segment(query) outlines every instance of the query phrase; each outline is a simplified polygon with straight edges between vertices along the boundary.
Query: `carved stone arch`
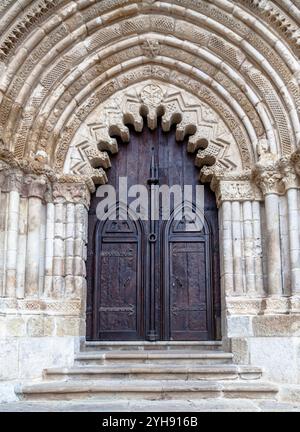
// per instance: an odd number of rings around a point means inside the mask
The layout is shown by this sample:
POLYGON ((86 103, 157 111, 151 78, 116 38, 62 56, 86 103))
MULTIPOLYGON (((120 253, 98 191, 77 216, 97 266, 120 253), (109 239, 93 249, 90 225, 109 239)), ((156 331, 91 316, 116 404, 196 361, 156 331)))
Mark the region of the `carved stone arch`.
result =
POLYGON ((97 167, 107 168, 111 165, 108 153, 115 154, 118 150, 118 145, 115 136, 119 136, 124 143, 128 142, 130 138, 129 128, 125 125, 131 124, 137 132, 141 132, 144 125, 144 117, 146 117, 147 126, 152 130, 157 127, 158 117, 161 117, 162 130, 166 132, 175 124, 176 130, 176 140, 181 141, 188 135, 187 151, 193 153, 197 151, 195 164, 201 169, 206 166, 210 166, 212 170, 231 172, 240 171, 246 167, 237 141, 218 113, 210 106, 186 91, 176 86, 152 79, 144 82, 137 83, 114 94, 93 110, 81 124, 70 144, 63 172, 79 175, 90 175, 96 183, 103 183, 103 169, 100 174, 97 167))

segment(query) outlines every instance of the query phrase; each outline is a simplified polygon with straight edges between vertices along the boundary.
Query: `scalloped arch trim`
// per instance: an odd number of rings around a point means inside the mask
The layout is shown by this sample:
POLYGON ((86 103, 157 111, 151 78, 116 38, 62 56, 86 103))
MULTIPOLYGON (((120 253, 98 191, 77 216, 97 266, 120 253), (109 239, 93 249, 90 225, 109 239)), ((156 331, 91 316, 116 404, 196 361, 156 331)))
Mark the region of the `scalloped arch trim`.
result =
POLYGON ((68 151, 64 168, 65 173, 72 173, 78 175, 90 175, 96 183, 103 183, 103 170, 99 173, 98 167, 107 168, 111 165, 108 152, 112 154, 118 151, 117 140, 111 135, 118 135, 124 143, 129 141, 130 135, 127 124, 133 125, 136 131, 141 132, 144 125, 144 120, 142 113, 145 117, 147 125, 151 130, 156 129, 160 115, 162 128, 165 132, 169 131, 172 125, 176 123, 176 140, 181 141, 188 135, 187 151, 193 153, 197 151, 196 164, 200 169, 205 166, 211 166, 216 169, 229 171, 249 168, 250 151, 246 159, 240 151, 236 140, 218 113, 205 103, 186 91, 175 86, 155 80, 149 80, 142 83, 137 83, 123 90, 117 92, 93 110, 80 125, 70 144, 65 146, 68 151))

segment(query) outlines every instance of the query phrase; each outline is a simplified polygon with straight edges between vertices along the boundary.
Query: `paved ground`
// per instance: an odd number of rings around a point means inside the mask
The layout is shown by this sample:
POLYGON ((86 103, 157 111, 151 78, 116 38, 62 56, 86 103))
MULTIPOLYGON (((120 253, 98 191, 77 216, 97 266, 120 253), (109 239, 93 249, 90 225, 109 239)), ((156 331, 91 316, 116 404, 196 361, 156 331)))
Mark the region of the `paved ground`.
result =
POLYGON ((195 412, 266 412, 288 412, 293 411, 300 412, 300 405, 289 403, 282 403, 273 401, 249 400, 212 400, 208 399, 199 401, 183 401, 179 400, 167 401, 138 401, 94 402, 18 402, 4 404, 0 404, 0 412, 95 412, 182 412, 186 411, 195 412))

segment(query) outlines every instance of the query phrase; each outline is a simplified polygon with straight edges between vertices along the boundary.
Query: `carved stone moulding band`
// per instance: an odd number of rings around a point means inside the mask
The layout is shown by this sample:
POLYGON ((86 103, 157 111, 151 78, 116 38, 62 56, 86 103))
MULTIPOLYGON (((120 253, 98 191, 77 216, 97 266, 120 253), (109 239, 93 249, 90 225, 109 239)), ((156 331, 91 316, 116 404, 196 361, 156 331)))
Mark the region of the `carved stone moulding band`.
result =
POLYGON ((278 2, 278 6, 275 2, 266 0, 238 0, 238 4, 239 3, 255 10, 255 11, 261 18, 265 18, 268 23, 283 35, 283 37, 289 41, 290 45, 298 56, 300 54, 300 50, 299 46, 300 36, 299 26, 297 25, 297 21, 294 21, 289 14, 286 14, 279 6, 282 2, 278 2))
MULTIPOLYGON (((222 57, 224 54, 224 59, 231 61, 235 65, 240 65, 245 57, 243 50, 234 46, 235 45, 224 41, 220 38, 213 34, 209 38, 209 42, 208 47, 218 53, 220 53, 222 57)), ((254 33, 256 32, 251 32, 249 28, 241 23, 235 18, 227 16, 224 10, 220 13, 216 13, 217 9, 216 10, 214 5, 214 7, 208 7, 206 0, 201 2, 193 2, 192 8, 196 7, 202 9, 202 7, 200 6, 207 5, 202 11, 202 13, 206 14, 214 19, 226 22, 226 25, 231 25, 234 27, 239 25, 244 28, 245 26, 245 36, 250 33, 254 33), (215 12, 212 10, 215 9, 215 12)), ((172 25, 172 17, 167 17, 158 15, 155 15, 159 13, 160 5, 157 4, 153 12, 150 8, 150 13, 154 13, 153 22, 157 21, 157 26, 153 26, 153 30, 157 30, 157 34, 165 28, 169 34, 169 28, 171 28, 175 37, 177 34, 177 26, 182 30, 182 26, 175 20, 176 26, 172 25), (170 25, 163 26, 164 22, 167 24, 170 23, 170 25)), ((144 23, 148 21, 152 24, 152 20, 153 19, 149 20, 147 15, 145 19, 143 14, 142 17, 138 16, 133 18, 128 16, 128 21, 123 22, 120 26, 126 35, 128 39, 132 33, 130 31, 131 28, 135 29, 136 28, 142 29, 144 23), (126 28, 126 31, 123 29, 126 28)), ((144 52, 148 57, 152 58, 157 56, 157 40, 146 39, 144 45, 144 52)), ((255 75, 259 82, 259 86, 263 88, 266 86, 266 82, 267 78, 262 79, 262 75, 260 71, 255 71, 255 75)), ((278 112, 278 116, 281 116, 281 121, 283 121, 285 114, 284 109, 280 110, 280 98, 274 101, 278 112)), ((32 68, 38 63, 37 59, 35 55, 32 55, 33 59, 29 58, 32 60, 33 65, 29 66, 28 64, 24 65, 24 71, 21 71, 25 74, 30 72, 27 71, 32 67, 32 68)), ((96 45, 96 40, 94 41, 94 37, 102 42, 102 38, 97 33, 97 38, 94 34, 91 39, 95 44, 92 44, 93 48, 100 46, 102 45, 99 41, 99 45, 96 45)), ((69 69, 70 64, 73 64, 69 57, 73 57, 71 53, 71 55, 65 56, 66 65, 66 69, 69 69)), ((115 18, 118 18, 126 15, 125 10, 120 9, 118 14, 116 14, 115 18)), ((284 136, 288 130, 288 123, 284 121, 285 125, 285 131, 284 136)), ((176 8, 174 4, 174 15, 176 16, 178 13, 178 7, 176 8)), ((60 58, 58 63, 60 67, 57 69, 64 69, 60 63, 62 59, 60 58)), ((172 14, 173 5, 169 5, 171 16, 172 14)), ((194 30, 190 32, 186 31, 187 36, 190 33, 194 34, 194 30)), ((152 25, 149 24, 148 30, 151 30, 152 25)), ((273 98, 276 98, 276 93, 273 92, 273 98)), ((84 50, 84 56, 86 60, 86 50, 84 50)), ((278 128, 279 134, 280 134, 282 128, 278 128)), ((116 57, 121 56, 117 51, 116 57)), ((67 33, 68 33, 68 29, 67 25, 65 25, 67 33)), ((164 7, 162 7, 162 12, 165 13, 164 7)), ((88 15, 84 15, 84 18, 88 18, 88 15)), ((116 47, 117 43, 113 43, 114 47, 116 47)), ((189 1, 187 6, 191 6, 189 1)), ((193 65, 195 63, 191 62, 189 64, 193 65)), ((186 23, 187 25, 191 25, 191 23, 186 23)), ((115 24, 111 24, 116 26, 115 27, 117 30, 117 27, 115 24)), ((142 31, 138 31, 138 33, 142 33, 142 31)), ((80 80, 76 80, 76 84, 80 80)), ((56 113, 57 109, 54 109, 55 113, 56 113)), ((119 64, 123 63, 120 60, 119 64)), ((34 101, 37 98, 33 97, 34 101)), ((112 17, 109 19, 113 21, 112 17)), ((77 55, 77 50, 74 50, 76 53, 77 55)), ((276 116, 275 110, 273 110, 276 116)), ((111 3, 110 1, 106 3, 111 3)), ((218 5, 222 8, 223 10, 222 6, 218 5)), ((118 34, 117 31, 114 32, 118 34)), ((19 90, 16 90, 16 94, 17 92, 19 90)), ((55 93, 55 90, 52 92, 55 93)), ((71 37, 71 33, 69 36, 71 37)), ((38 55, 39 53, 35 54, 38 55)), ((271 85, 270 83, 267 84, 271 85)), ((197 33, 198 36, 198 30, 197 33)), ((55 122, 55 120, 52 121, 55 122)), ((88 28, 88 23, 87 26, 88 28)), ((259 52, 259 47, 258 50, 259 52)), ((187 55, 189 54, 184 54, 187 55)), ((23 79, 23 74, 22 77, 23 79)))
POLYGON ((259 315, 261 316, 265 315, 267 316, 276 314, 281 315, 285 315, 292 311, 297 313, 299 313, 299 297, 293 296, 286 296, 256 297, 248 298, 250 297, 228 296, 226 299, 226 306, 228 311, 228 315, 253 315, 255 316, 259 315))
POLYGON ((226 307, 229 315, 258 315, 262 310, 263 297, 253 297, 253 298, 237 296, 226 296, 226 307))
POLYGON ((63 299, 63 301, 57 301, 49 299, 27 299, 5 298, 0 298, 0 315, 2 310, 4 314, 14 314, 21 311, 25 314, 36 314, 41 315, 41 313, 48 315, 68 315, 78 316, 81 314, 82 302, 81 300, 73 300, 63 299))

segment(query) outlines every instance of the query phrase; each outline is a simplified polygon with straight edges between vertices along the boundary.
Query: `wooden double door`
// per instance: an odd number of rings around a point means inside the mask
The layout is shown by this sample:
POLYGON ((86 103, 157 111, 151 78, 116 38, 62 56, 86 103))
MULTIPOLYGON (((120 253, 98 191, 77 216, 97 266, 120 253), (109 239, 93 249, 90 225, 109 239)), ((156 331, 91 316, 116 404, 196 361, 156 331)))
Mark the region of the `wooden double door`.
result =
MULTIPOLYGON (((219 286, 218 217, 215 198, 208 185, 204 185, 204 212, 205 220, 198 224, 196 217, 194 221, 176 217, 175 199, 170 200, 170 218, 164 221, 161 214, 159 219, 154 221, 149 217, 137 218, 132 211, 128 211, 128 218, 124 217, 126 212, 125 205, 117 202, 113 210, 117 219, 101 221, 97 216, 97 206, 102 199, 93 195, 89 215, 89 225, 87 275, 88 284, 87 303, 87 339, 94 340, 127 341, 134 340, 211 340, 219 337, 220 296, 219 286)), ((199 171, 194 165, 195 155, 187 154, 186 143, 176 143, 174 130, 165 134, 159 127, 154 131, 145 128, 141 134, 131 131, 131 138, 128 144, 119 144, 119 153, 112 157, 112 166, 108 173, 108 182, 119 193, 119 177, 127 177, 127 188, 137 184, 146 186, 149 196, 148 207, 141 212, 151 212, 151 191, 153 184, 173 186, 199 185, 199 171)), ((136 197, 130 197, 127 202, 128 206, 136 197)), ((163 204, 161 198, 159 208, 163 204)))

